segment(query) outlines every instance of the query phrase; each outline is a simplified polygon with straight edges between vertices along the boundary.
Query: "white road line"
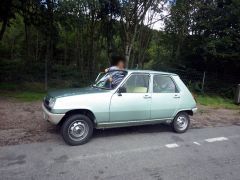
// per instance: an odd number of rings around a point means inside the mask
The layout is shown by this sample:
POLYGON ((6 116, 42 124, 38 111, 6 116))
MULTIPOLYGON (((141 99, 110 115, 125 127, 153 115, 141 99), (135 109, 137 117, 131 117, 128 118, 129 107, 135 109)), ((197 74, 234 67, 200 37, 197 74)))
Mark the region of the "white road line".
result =
POLYGON ((228 140, 228 138, 224 137, 215 137, 217 138, 213 138, 205 139, 205 141, 210 142, 223 141, 228 140))
POLYGON ((139 153, 151 151, 158 151, 164 147, 162 146, 153 146, 151 147, 147 147, 131 149, 117 151, 109 152, 99 153, 93 154, 81 155, 73 158, 71 159, 70 157, 69 161, 83 160, 86 159, 103 158, 108 158, 115 157, 117 155, 124 155, 130 153, 139 153))
POLYGON ((166 144, 165 146, 168 148, 174 148, 179 147, 179 145, 175 143, 171 144, 166 144))
POLYGON ((197 142, 192 142, 195 144, 200 146, 201 144, 197 142))

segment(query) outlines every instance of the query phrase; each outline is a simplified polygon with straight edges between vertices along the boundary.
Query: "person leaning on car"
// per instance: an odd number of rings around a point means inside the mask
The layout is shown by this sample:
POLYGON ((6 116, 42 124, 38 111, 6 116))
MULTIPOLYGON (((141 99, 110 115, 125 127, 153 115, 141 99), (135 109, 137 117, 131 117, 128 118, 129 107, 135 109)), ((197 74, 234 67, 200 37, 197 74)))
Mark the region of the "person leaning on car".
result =
MULTIPOLYGON (((126 61, 125 57, 121 56, 112 56, 111 61, 111 66, 109 68, 105 69, 106 74, 107 73, 112 71, 123 70, 125 69, 125 65, 126 61)), ((109 80, 111 83, 111 88, 113 89, 121 82, 124 77, 124 74, 119 71, 114 73, 110 76, 109 80)))

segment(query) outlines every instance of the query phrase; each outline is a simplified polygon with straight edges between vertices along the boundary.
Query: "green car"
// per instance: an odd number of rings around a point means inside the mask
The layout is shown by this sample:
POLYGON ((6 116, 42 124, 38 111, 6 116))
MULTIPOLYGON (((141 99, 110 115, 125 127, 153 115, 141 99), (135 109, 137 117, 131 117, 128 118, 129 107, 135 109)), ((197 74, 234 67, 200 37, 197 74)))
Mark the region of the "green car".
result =
POLYGON ((125 71, 113 71, 99 74, 95 82, 92 86, 84 88, 69 89, 49 92, 44 99, 42 104, 44 119, 54 124, 61 126, 61 134, 66 143, 70 145, 79 145, 88 142, 92 135, 94 129, 101 129, 119 127, 142 125, 151 124, 166 123, 172 126, 173 130, 178 133, 183 133, 188 129, 190 122, 189 115, 193 115, 197 110, 196 103, 192 95, 177 74, 163 72, 142 70, 127 70, 125 71))

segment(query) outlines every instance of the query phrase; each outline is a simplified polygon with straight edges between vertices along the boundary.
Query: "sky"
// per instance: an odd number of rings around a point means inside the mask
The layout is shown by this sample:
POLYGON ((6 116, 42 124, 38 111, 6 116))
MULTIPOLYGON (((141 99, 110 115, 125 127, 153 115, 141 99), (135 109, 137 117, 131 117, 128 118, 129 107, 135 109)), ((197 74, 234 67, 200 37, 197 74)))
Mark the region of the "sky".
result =
POLYGON ((176 3, 176 0, 167 0, 167 2, 168 3, 164 4, 163 8, 164 8, 163 12, 160 14, 156 14, 149 22, 149 18, 152 13, 151 11, 148 12, 145 19, 145 23, 146 25, 152 22, 153 24, 150 26, 152 29, 159 30, 163 30, 165 26, 164 24, 164 20, 160 20, 160 22, 159 19, 161 19, 161 16, 165 17, 166 16, 169 14, 170 8, 170 7, 176 3), (154 21, 156 23, 153 23, 154 21))

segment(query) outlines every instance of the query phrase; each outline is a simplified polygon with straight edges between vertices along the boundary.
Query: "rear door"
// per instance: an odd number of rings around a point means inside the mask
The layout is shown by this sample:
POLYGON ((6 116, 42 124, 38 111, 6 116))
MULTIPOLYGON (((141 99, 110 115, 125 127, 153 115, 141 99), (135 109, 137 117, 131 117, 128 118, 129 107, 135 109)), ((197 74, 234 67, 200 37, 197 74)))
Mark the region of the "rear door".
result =
POLYGON ((153 75, 153 90, 152 95, 151 114, 151 119, 165 119, 172 118, 175 113, 175 112, 179 105, 180 99, 181 97, 178 89, 173 79, 168 75, 153 75))

